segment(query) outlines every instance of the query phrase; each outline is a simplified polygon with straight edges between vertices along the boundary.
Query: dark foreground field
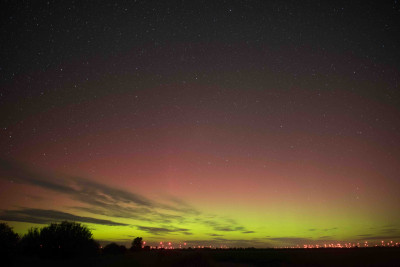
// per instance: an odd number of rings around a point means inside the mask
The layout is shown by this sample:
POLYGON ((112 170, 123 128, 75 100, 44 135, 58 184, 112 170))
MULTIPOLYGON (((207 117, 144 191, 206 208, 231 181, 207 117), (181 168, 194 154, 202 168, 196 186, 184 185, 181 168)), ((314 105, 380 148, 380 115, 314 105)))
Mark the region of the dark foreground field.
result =
POLYGON ((34 258, 18 258, 13 260, 10 266, 55 266, 59 267, 68 266, 174 266, 400 266, 400 248, 357 248, 355 249, 308 249, 278 250, 269 249, 257 250, 175 250, 153 251, 145 251, 112 256, 111 255, 82 259, 58 260, 46 260, 34 258))

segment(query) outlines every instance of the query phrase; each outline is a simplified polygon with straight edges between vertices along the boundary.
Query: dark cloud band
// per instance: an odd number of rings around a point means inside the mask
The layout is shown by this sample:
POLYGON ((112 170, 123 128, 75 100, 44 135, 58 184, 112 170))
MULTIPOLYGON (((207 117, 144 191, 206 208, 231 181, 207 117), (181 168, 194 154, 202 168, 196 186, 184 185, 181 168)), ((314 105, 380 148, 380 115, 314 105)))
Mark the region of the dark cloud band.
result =
POLYGON ((28 209, 12 210, 4 210, 0 212, 0 220, 9 221, 13 221, 33 223, 40 224, 46 224, 54 222, 64 221, 64 220, 81 222, 86 223, 90 223, 111 226, 126 226, 129 224, 120 223, 109 220, 98 219, 90 217, 85 217, 79 216, 69 213, 54 210, 36 209, 28 209))

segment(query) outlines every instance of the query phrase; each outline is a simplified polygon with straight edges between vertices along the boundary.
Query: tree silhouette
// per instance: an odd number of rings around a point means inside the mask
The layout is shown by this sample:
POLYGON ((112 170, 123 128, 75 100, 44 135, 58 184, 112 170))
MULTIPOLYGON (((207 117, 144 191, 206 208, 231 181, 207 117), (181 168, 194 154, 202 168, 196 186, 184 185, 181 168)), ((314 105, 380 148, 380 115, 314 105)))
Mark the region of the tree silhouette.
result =
POLYGON ((132 245, 131 250, 133 251, 137 251, 142 249, 142 237, 137 237, 132 241, 132 245))
POLYGON ((41 229, 34 228, 30 229, 26 235, 21 239, 21 249, 26 253, 39 255, 43 257, 54 258, 64 258, 80 256, 87 256, 95 254, 98 251, 99 245, 93 240, 91 231, 85 226, 75 222, 64 221, 60 223, 53 223, 41 229))
POLYGON ((95 253, 98 248, 98 244, 93 240, 91 231, 87 227, 80 224, 80 223, 64 221, 60 223, 53 223, 48 226, 41 229, 40 234, 42 245, 43 253, 47 256, 65 257, 89 255, 95 253))
POLYGON ((22 252, 26 254, 34 255, 38 255, 40 253, 41 249, 41 243, 40 230, 37 228, 31 228, 27 231, 29 232, 23 236, 19 244, 19 248, 20 247, 22 252))
POLYGON ((0 255, 3 256, 9 256, 15 252, 16 246, 19 240, 19 236, 13 231, 11 227, 10 227, 5 223, 0 223, 0 255))

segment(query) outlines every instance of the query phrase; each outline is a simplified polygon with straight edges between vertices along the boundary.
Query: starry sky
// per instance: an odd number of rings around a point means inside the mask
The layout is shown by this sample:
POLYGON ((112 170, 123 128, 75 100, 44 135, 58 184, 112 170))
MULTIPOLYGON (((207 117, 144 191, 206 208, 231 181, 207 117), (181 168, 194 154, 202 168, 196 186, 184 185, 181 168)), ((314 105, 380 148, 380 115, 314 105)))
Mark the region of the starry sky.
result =
POLYGON ((293 246, 303 244, 400 240, 400 43, 396 36, 400 31, 400 2, 393 1, 253 1, 1 1, 0 32, 0 218, 22 235, 31 227, 41 227, 51 222, 70 220, 87 224, 98 241, 128 244, 135 236, 142 236, 150 245, 168 241, 174 244, 257 247, 293 246))

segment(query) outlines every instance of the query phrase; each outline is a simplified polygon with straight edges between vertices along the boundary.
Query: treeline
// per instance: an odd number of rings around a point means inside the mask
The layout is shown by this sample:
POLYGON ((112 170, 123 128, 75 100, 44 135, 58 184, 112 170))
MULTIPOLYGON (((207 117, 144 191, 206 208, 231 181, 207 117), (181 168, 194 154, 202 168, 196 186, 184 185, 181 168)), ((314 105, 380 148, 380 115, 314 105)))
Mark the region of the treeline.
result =
MULTIPOLYGON (((113 243, 106 245, 102 250, 99 244, 93 238, 91 231, 85 226, 79 223, 66 221, 59 223, 53 223, 42 228, 31 228, 26 234, 21 237, 17 234, 5 223, 0 223, 0 255, 3 257, 11 257, 21 255, 36 256, 46 258, 60 258, 83 257, 96 255, 101 253, 106 254, 118 254, 125 253, 128 249, 124 246, 113 243)), ((137 251, 142 249, 142 238, 138 237, 133 240, 131 250, 137 251)))

